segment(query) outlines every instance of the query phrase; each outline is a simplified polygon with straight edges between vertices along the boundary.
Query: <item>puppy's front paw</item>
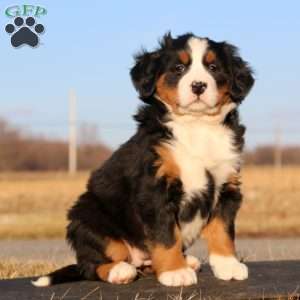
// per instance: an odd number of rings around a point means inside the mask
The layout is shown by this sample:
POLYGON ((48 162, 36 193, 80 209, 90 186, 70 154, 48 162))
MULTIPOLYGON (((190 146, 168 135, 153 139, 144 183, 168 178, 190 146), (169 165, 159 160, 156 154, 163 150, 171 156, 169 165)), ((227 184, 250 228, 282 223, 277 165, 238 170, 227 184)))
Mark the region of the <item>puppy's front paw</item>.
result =
POLYGON ((248 269, 246 265, 242 263, 239 262, 236 257, 230 256, 229 257, 217 255, 211 255, 209 258, 209 262, 212 268, 212 270, 215 276, 216 277, 223 280, 229 280, 233 279, 240 280, 244 280, 248 278, 248 269))
POLYGON ((178 270, 162 272, 158 277, 158 281, 162 284, 168 286, 187 286, 192 285, 197 283, 197 277, 195 272, 192 268, 188 267, 185 268, 177 269, 178 270))
POLYGON ((133 281, 137 275, 137 272, 135 267, 125 262, 120 262, 117 264, 110 270, 107 281, 114 284, 126 284, 133 281))

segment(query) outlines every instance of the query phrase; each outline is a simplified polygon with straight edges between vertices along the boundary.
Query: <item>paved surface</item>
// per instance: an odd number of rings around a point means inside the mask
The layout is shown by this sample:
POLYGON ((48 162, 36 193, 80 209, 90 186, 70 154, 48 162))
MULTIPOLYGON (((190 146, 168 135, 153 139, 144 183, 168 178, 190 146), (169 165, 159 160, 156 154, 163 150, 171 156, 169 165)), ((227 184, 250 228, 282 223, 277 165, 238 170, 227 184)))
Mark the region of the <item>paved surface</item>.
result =
MULTIPOLYGON (((101 282, 79 282, 56 285, 48 288, 35 288, 30 283, 30 278, 0 281, 0 300, 20 299, 24 300, 35 299, 49 299, 53 300, 64 299, 106 299, 123 300, 132 299, 137 300, 172 299, 181 300, 204 299, 228 299, 232 300, 243 299, 300 299, 300 238, 296 239, 241 239, 236 242, 239 255, 246 261, 249 268, 249 279, 241 282, 237 281, 226 282, 215 279, 209 267, 204 265, 199 275, 198 285, 182 289, 163 287, 151 276, 141 278, 130 285, 116 286, 101 282)), ((0 260, 11 259, 22 261, 38 261, 45 260, 53 262, 68 264, 74 261, 73 255, 64 240, 14 240, 10 241, 0 241, 0 260)), ((199 257, 205 262, 207 257, 206 247, 203 242, 195 244, 188 252, 199 257)))
POLYGON ((128 285, 117 286, 101 282, 88 282, 84 281, 73 283, 55 285, 51 287, 43 288, 39 288, 33 287, 30 283, 30 278, 0 281, 0 299, 10 300, 17 299, 27 300, 36 299, 49 299, 53 300, 64 299, 89 299, 122 300, 130 299, 134 300, 173 299, 181 300, 212 299, 224 300, 251 299, 299 299, 300 295, 299 285, 300 283, 300 261, 279 261, 275 262, 254 262, 248 263, 250 274, 249 280, 241 281, 232 281, 228 282, 215 279, 207 265, 204 266, 198 277, 198 284, 187 288, 170 288, 162 286, 151 276, 143 277, 128 285))
MULTIPOLYGON (((7 259, 14 259, 22 261, 35 260, 44 260, 58 262, 70 262, 74 261, 73 255, 68 246, 64 240, 13 240, 9 241, 0 241, 0 260, 7 259)), ((237 240, 237 248, 239 256, 246 261, 262 261, 285 260, 300 260, 300 238, 293 239, 243 239, 237 240)), ((197 242, 188 252, 200 258, 205 261, 207 257, 207 252, 204 242, 197 242)))

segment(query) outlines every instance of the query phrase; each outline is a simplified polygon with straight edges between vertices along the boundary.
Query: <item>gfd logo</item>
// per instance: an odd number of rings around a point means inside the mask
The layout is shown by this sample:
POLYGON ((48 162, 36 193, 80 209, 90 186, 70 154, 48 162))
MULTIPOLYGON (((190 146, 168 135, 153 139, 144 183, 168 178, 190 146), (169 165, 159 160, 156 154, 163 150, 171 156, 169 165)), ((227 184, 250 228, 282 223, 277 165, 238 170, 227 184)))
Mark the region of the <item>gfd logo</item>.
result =
POLYGON ((5 15, 10 18, 14 18, 13 21, 5 26, 5 31, 11 35, 11 43, 13 47, 17 48, 23 45, 27 45, 33 47, 38 46, 39 42, 39 35, 44 33, 45 29, 44 25, 35 20, 47 14, 47 11, 44 7, 31 5, 13 5, 15 6, 8 7, 5 11, 5 15))

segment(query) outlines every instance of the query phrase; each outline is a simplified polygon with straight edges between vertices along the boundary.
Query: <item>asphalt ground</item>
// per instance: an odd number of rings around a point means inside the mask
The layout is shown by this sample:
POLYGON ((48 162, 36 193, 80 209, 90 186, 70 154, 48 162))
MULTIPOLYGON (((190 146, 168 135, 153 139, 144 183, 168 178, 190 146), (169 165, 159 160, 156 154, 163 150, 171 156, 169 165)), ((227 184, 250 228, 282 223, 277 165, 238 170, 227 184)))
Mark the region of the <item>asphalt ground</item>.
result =
MULTIPOLYGON (((149 299, 165 300, 172 299, 184 300, 199 299, 233 300, 248 299, 300 299, 300 238, 295 239, 238 239, 236 243, 239 257, 248 262, 249 272, 249 279, 242 281, 232 281, 228 282, 216 279, 207 264, 204 264, 201 271, 198 275, 198 284, 185 288, 170 288, 160 285, 153 276, 142 277, 130 284, 118 286, 98 281, 83 281, 60 284, 44 288, 36 288, 30 282, 32 278, 23 278, 8 280, 0 280, 0 299, 9 300, 20 299, 24 300, 39 299, 43 300, 82 299, 104 299, 108 300, 149 299)), ((1 240, 0 245, 0 260, 37 261, 61 262, 68 264, 74 261, 74 257, 68 246, 64 240, 1 240)), ((207 259, 207 251, 204 243, 197 242, 188 252, 199 257, 205 263, 207 259)))
POLYGON ((0 281, 0 300, 14 300, 19 299, 26 300, 30 300, 34 299, 39 300, 91 300, 93 299, 118 300, 190 300, 194 299, 205 300, 242 300, 271 299, 281 300, 286 299, 290 300, 295 299, 300 299, 299 283, 300 273, 300 261, 286 261, 252 262, 247 263, 249 270, 249 278, 242 281, 235 280, 227 281, 219 280, 215 278, 207 264, 203 265, 202 270, 197 273, 198 279, 198 283, 188 287, 167 287, 160 284, 153 275, 141 276, 136 280, 130 284, 116 285, 98 281, 82 281, 59 284, 48 287, 38 288, 33 286, 30 282, 32 278, 24 278, 0 281))

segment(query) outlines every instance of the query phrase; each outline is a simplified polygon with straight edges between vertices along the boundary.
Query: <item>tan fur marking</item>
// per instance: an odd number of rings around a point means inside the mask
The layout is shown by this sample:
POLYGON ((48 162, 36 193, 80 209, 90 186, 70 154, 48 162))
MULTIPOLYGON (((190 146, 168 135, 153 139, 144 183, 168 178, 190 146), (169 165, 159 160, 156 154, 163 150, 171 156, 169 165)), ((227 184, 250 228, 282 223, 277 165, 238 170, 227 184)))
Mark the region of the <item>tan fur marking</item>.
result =
POLYGON ((231 100, 229 93, 228 86, 226 85, 222 86, 221 86, 218 91, 218 100, 216 106, 214 106, 218 109, 215 112, 211 113, 207 113, 207 115, 214 116, 220 114, 221 112, 222 107, 226 104, 228 104, 232 101, 231 100))
POLYGON ((119 263, 120 262, 113 262, 111 263, 103 264, 97 267, 96 272, 98 276, 101 280, 106 281, 108 280, 108 278, 110 271, 115 265, 119 263))
POLYGON ((238 173, 234 173, 230 175, 227 181, 228 187, 229 189, 234 190, 238 189, 241 183, 240 179, 240 175, 238 173))
POLYGON ((187 64, 190 62, 190 56, 188 52, 183 50, 178 53, 180 61, 184 64, 186 65, 187 64))
POLYGON ((177 110, 178 102, 177 103, 178 99, 177 88, 175 87, 170 87, 166 84, 165 79, 166 74, 162 74, 164 75, 161 75, 156 84, 156 92, 160 99, 171 106, 174 112, 178 111, 177 110))
POLYGON ((235 250, 234 243, 225 228, 225 226, 224 221, 219 218, 215 217, 217 218, 214 218, 206 225, 202 231, 201 236, 205 239, 207 240, 209 254, 216 254, 224 256, 231 256, 235 255, 235 250))
POLYGON ((129 258, 129 252, 126 246, 123 241, 109 239, 108 244, 105 251, 105 255, 113 261, 110 263, 99 265, 96 270, 96 272, 99 278, 105 281, 107 281, 108 276, 111 269, 117 264, 121 261, 127 261, 129 258))
POLYGON ((175 231, 175 244, 169 248, 167 248, 163 245, 158 244, 153 246, 151 250, 152 266, 157 275, 161 274, 163 272, 170 271, 183 268, 187 266, 185 259, 182 252, 182 241, 180 231, 176 226, 175 231))
POLYGON ((223 85, 225 86, 220 87, 218 93, 218 105, 223 106, 224 104, 228 104, 231 100, 229 94, 229 89, 227 85, 223 85))
POLYGON ((155 149, 156 153, 159 155, 159 159, 156 161, 154 165, 158 168, 156 173, 156 177, 159 178, 165 176, 166 176, 168 183, 179 177, 180 173, 180 172, 179 168, 174 159, 172 154, 168 148, 164 145, 160 145, 156 146, 155 149))
POLYGON ((105 255, 110 258, 113 262, 126 261, 129 259, 129 252, 126 246, 123 241, 114 240, 110 239, 106 248, 105 255))
POLYGON ((216 58, 216 55, 213 51, 209 50, 206 55, 204 59, 206 64, 210 64, 215 62, 216 58))

